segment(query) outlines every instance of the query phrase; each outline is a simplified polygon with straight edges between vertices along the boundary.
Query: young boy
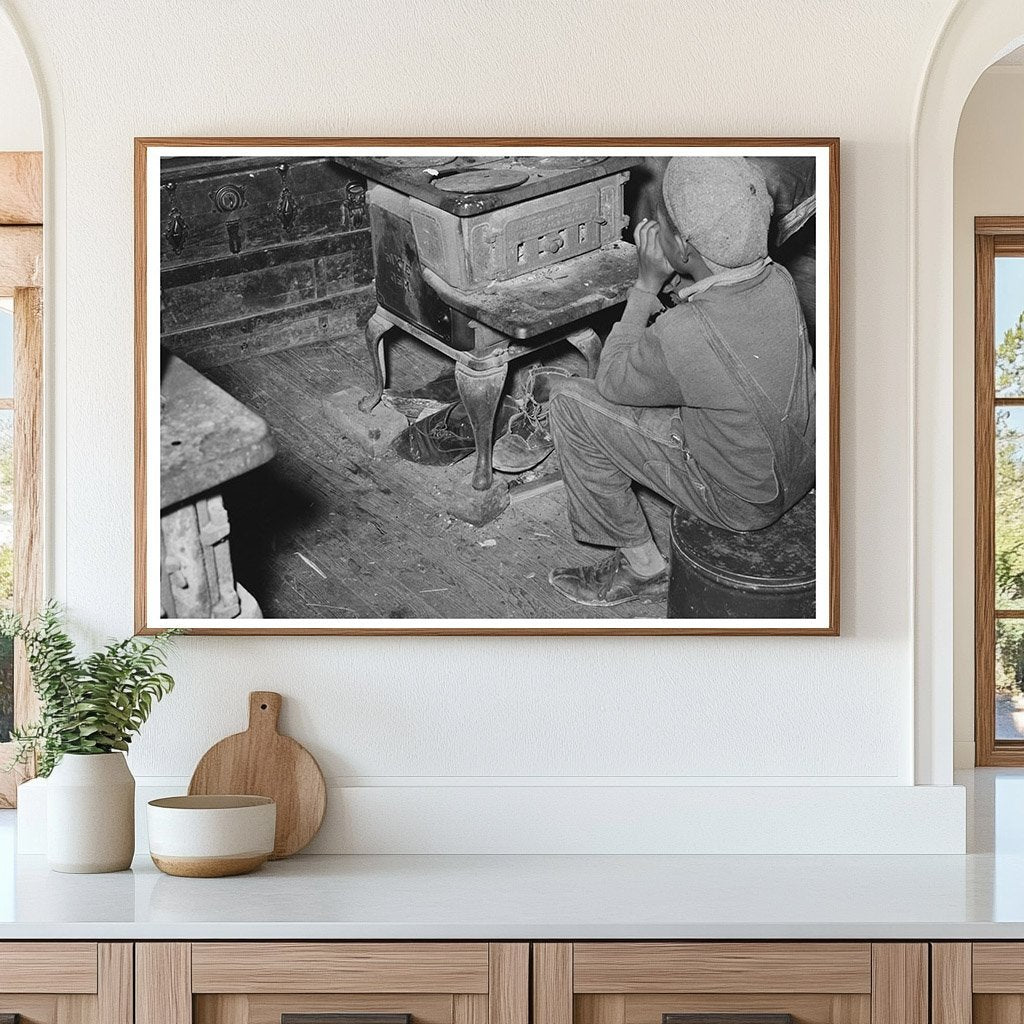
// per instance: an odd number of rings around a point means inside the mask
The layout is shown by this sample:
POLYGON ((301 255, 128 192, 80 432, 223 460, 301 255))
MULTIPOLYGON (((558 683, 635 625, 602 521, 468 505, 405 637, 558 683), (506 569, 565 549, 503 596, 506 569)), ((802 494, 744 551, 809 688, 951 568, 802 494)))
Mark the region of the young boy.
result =
POLYGON ((569 518, 577 541, 616 549, 596 564, 552 569, 548 582, 568 599, 587 606, 608 606, 667 594, 668 567, 654 541, 632 485, 637 481, 714 525, 739 532, 769 526, 807 493, 814 483, 815 379, 805 323, 790 275, 766 256, 772 205, 761 169, 743 157, 676 157, 666 167, 657 219, 641 221, 635 232, 640 270, 622 316, 605 343, 596 380, 570 379, 551 400, 550 422, 566 486, 569 518), (663 311, 658 294, 672 275, 678 275, 677 306, 663 311))

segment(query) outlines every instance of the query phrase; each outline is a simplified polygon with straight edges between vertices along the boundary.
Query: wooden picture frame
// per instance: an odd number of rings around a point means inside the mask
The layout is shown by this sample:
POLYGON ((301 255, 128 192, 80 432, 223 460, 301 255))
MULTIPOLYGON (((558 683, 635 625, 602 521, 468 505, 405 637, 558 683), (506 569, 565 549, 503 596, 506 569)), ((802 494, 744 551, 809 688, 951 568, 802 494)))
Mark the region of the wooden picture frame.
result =
MULTIPOLYGON (((200 634, 475 635, 838 635, 840 603, 839 346, 839 140, 834 138, 284 138, 144 138, 135 139, 135 324, 136 346, 135 476, 136 630, 150 634, 173 623, 200 634), (166 257, 171 238, 187 237, 187 218, 168 197, 176 186, 170 175, 161 200, 161 160, 192 160, 201 165, 223 157, 224 183, 234 189, 230 195, 209 188, 208 202, 226 213, 226 245, 240 244, 239 214, 257 188, 242 181, 255 170, 243 160, 259 158, 261 171, 276 167, 286 188, 289 162, 316 155, 341 162, 358 156, 430 153, 455 159, 482 154, 539 154, 547 151, 582 156, 603 151, 640 157, 736 155, 814 157, 816 172, 816 218, 812 225, 818 248, 814 285, 818 311, 814 340, 817 377, 817 517, 814 528, 815 576, 813 617, 757 619, 588 618, 579 606, 568 606, 565 618, 404 618, 404 612, 383 618, 245 617, 245 591, 239 588, 243 614, 230 618, 161 615, 168 589, 161 590, 158 577, 169 575, 160 553, 159 440, 153 406, 160 380, 161 300, 163 293, 160 248, 166 257)), ((217 505, 188 514, 200 524, 220 523, 221 509, 217 505)), ((283 190, 277 213, 287 206, 283 190)), ((175 280, 185 280, 186 271, 178 271, 175 280)), ((311 570, 327 577, 314 563, 311 570)))

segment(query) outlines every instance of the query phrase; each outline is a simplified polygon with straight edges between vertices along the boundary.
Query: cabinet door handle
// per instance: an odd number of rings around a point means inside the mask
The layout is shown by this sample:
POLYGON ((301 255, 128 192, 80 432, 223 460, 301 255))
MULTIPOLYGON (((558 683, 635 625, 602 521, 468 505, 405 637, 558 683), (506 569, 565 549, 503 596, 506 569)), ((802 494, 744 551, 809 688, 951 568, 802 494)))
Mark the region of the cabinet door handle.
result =
MULTIPOLYGON (((412 1015, 407 1013, 283 1013, 281 1017, 281 1024, 412 1024, 412 1015)), ((7 1024, 1 1019, 0 1024, 7 1024)))
POLYGON ((663 1013, 662 1018, 662 1024, 795 1024, 792 1015, 787 1013, 663 1013))

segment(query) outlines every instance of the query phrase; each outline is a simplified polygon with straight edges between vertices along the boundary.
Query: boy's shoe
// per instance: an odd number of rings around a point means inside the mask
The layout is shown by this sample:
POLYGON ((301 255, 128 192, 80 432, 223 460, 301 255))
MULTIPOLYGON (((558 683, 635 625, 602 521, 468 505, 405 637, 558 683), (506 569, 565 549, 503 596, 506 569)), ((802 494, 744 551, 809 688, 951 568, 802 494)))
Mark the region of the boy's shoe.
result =
POLYGON ((669 583, 669 571, 667 567, 653 577, 642 577, 634 572, 620 549, 599 562, 590 565, 552 569, 549 575, 549 583, 561 594, 577 604, 595 607, 610 607, 638 600, 667 598, 669 583))
POLYGON ((521 473, 538 465, 550 455, 555 446, 548 427, 548 405, 555 383, 575 375, 559 366, 535 366, 530 369, 522 398, 515 399, 520 408, 509 421, 507 431, 497 438, 493 451, 493 468, 506 473, 521 473))

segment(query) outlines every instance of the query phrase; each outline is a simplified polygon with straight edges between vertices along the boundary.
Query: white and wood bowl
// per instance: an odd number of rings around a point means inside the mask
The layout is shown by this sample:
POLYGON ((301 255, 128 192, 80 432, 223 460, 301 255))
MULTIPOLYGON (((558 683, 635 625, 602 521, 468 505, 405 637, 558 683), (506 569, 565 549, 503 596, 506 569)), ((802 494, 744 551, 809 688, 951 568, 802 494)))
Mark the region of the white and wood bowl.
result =
POLYGON ((275 840, 276 803, 268 797, 245 795, 197 795, 156 799, 148 802, 147 815, 151 858, 156 866, 167 874, 188 877, 223 877, 247 873, 260 867, 272 854, 275 840))

